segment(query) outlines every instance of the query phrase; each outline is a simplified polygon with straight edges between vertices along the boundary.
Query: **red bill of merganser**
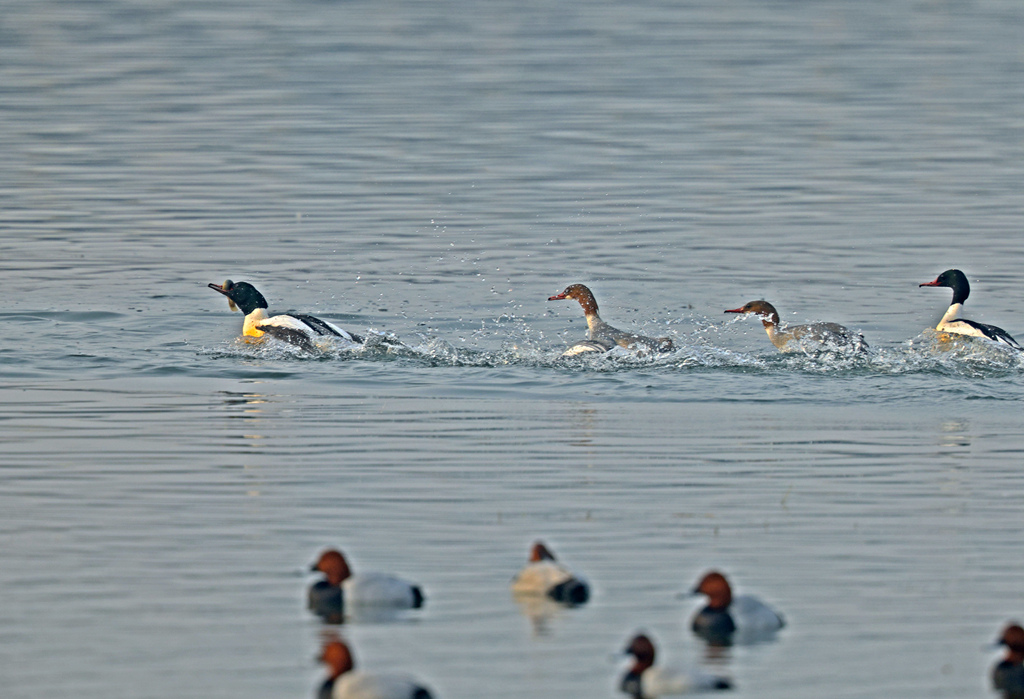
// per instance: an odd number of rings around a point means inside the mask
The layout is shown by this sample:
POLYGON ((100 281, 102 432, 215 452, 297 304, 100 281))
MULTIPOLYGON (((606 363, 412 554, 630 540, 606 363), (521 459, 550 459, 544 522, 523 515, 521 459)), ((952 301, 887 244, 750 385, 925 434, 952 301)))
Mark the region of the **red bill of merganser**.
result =
POLYGON ((568 569, 557 562, 554 555, 542 542, 538 541, 532 546, 528 564, 513 579, 511 587, 514 595, 542 595, 565 605, 573 606, 585 603, 589 597, 589 589, 585 581, 578 578, 568 569))
POLYGON ((308 606, 310 610, 332 623, 339 623, 347 615, 358 615, 359 611, 369 612, 366 616, 372 617, 374 611, 406 609, 422 607, 425 598, 420 587, 390 575, 379 573, 352 573, 344 556, 337 549, 328 549, 322 553, 316 563, 311 566, 311 571, 323 573, 325 577, 312 585, 308 592, 308 606))
POLYGON ((317 699, 432 699, 430 691, 411 677, 401 674, 380 674, 356 670, 352 653, 347 644, 335 637, 325 640, 321 650, 319 661, 327 666, 329 674, 317 692, 317 699))
POLYGON ((748 595, 733 596, 729 583, 723 574, 715 570, 704 575, 693 590, 691 594, 708 596, 708 604, 693 617, 691 627, 694 632, 713 645, 727 645, 734 642, 742 644, 767 640, 785 625, 783 616, 754 596, 748 595))
POLYGON ((604 322, 599 316, 597 303, 591 290, 583 284, 572 284, 562 292, 548 298, 549 301, 556 300, 574 299, 579 302, 584 312, 588 326, 588 340, 576 344, 564 352, 562 356, 573 356, 586 352, 606 352, 617 346, 629 349, 641 349, 653 352, 668 352, 674 347, 670 337, 654 338, 626 332, 613 327, 604 322))
POLYGON ((267 302, 261 293, 253 286, 246 282, 234 282, 228 280, 222 285, 210 283, 208 287, 227 297, 231 310, 241 310, 245 316, 243 326, 243 335, 258 338, 266 334, 299 347, 307 351, 316 351, 315 339, 319 337, 337 337, 356 343, 362 343, 363 339, 328 322, 307 314, 300 314, 291 312, 269 316, 267 302))
POLYGON ((650 638, 643 634, 638 634, 631 640, 624 653, 633 657, 634 663, 620 681, 620 690, 635 699, 652 699, 663 696, 673 696, 733 688, 728 679, 697 670, 659 666, 654 666, 656 652, 654 645, 650 638))
POLYGON ((920 284, 919 287, 947 287, 953 289, 953 297, 952 302, 935 328, 937 331, 977 337, 983 337, 1014 348, 1020 350, 1024 349, 1018 342, 1003 329, 992 325, 988 325, 965 319, 958 318, 962 306, 969 296, 970 288, 969 282, 963 272, 957 269, 949 269, 940 274, 934 281, 920 284))
POLYGON ((1024 629, 1019 624, 1011 623, 1003 631, 996 645, 1005 646, 1007 650, 1004 658, 992 668, 991 677, 994 689, 1001 691, 1004 697, 1011 697, 1018 699, 1024 696, 1024 629))
POLYGON ((760 318, 771 342, 783 353, 814 351, 835 348, 851 349, 858 352, 866 350, 868 346, 862 335, 836 323, 822 322, 799 325, 780 325, 780 316, 773 305, 763 300, 752 301, 737 309, 726 309, 724 313, 754 314, 760 318))

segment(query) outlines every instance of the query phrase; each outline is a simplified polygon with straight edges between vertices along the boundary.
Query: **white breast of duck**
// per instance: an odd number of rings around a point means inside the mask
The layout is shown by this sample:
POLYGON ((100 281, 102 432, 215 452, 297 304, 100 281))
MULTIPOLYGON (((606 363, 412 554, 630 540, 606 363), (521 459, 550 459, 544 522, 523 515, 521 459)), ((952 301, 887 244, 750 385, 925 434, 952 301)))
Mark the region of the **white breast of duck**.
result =
POLYGON ((617 346, 632 350, 641 349, 654 352, 666 352, 672 350, 673 344, 670 338, 654 338, 626 332, 609 325, 600 318, 596 299, 590 289, 582 284, 572 284, 561 293, 551 296, 548 300, 576 299, 583 309, 588 326, 588 341, 578 343, 564 352, 562 356, 572 356, 588 352, 606 352, 617 346))

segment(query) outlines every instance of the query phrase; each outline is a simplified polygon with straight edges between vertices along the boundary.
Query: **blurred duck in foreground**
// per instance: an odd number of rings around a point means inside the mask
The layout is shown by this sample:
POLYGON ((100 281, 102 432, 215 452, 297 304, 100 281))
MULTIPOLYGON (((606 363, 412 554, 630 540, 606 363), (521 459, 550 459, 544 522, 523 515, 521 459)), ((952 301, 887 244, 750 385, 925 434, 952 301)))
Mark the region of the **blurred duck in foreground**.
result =
POLYGON ((245 316, 243 324, 243 336, 259 338, 266 334, 311 352, 317 349, 315 339, 323 337, 335 337, 354 343, 362 343, 363 339, 315 316, 290 312, 273 315, 269 315, 267 301, 255 287, 246 282, 235 282, 228 280, 222 285, 210 283, 208 287, 227 297, 231 310, 241 310, 245 316))
POLYGON ((1003 697, 1009 699, 1024 699, 1024 629, 1019 624, 1011 623, 1003 631, 996 644, 1006 647, 1006 655, 1000 662, 993 667, 991 675, 993 687, 1001 692, 1003 697))
POLYGON ((432 699, 431 692, 410 677, 398 674, 378 674, 355 670, 353 656, 348 646, 338 638, 327 639, 323 645, 319 661, 328 667, 328 676, 318 690, 317 699, 432 699))
POLYGON ((648 636, 640 633, 631 640, 624 653, 634 658, 634 663, 623 677, 620 684, 620 690, 635 699, 653 699, 663 696, 673 696, 727 689, 733 687, 728 679, 697 670, 654 665, 656 655, 654 645, 648 636))
POLYGON ((334 549, 328 549, 323 552, 310 570, 323 573, 325 577, 312 585, 308 592, 308 608, 331 623, 340 623, 346 615, 353 616, 362 610, 372 617, 377 612, 421 607, 425 599, 420 587, 390 575, 379 573, 352 573, 342 553, 334 549))
POLYGON ((773 305, 763 300, 750 301, 740 308, 725 310, 725 313, 752 314, 760 318, 771 342, 783 353, 802 352, 815 352, 824 350, 865 351, 868 347, 862 335, 838 324, 825 322, 799 325, 781 325, 779 314, 773 305))
POLYGON ((585 581, 578 578, 567 568, 557 562, 554 555, 541 541, 533 543, 528 563, 514 578, 511 585, 512 591, 516 596, 544 596, 565 605, 572 606, 583 604, 589 599, 589 588, 585 581))
POLYGON ((919 287, 947 287, 953 290, 952 302, 937 325, 935 329, 940 332, 986 338, 1006 346, 1012 347, 1018 350, 1024 350, 1018 342, 1003 329, 992 325, 988 325, 965 319, 958 318, 960 312, 970 293, 970 285, 964 273, 957 269, 951 269, 943 272, 934 281, 920 284, 919 287))
POLYGON ((704 575, 693 590, 691 594, 708 596, 708 604, 695 615, 691 623, 692 631, 713 645, 748 644, 770 639, 776 632, 785 626, 785 621, 780 614, 754 596, 748 595, 733 596, 729 583, 723 574, 715 570, 704 575))
POLYGON ((625 332, 609 325, 599 317, 597 301, 590 289, 582 284, 572 284, 560 293, 549 297, 548 301, 574 299, 579 302, 584 312, 588 326, 588 340, 579 342, 565 351, 562 356, 573 356, 587 352, 606 352, 617 346, 629 349, 651 352, 667 352, 673 350, 673 343, 668 337, 654 338, 625 332))

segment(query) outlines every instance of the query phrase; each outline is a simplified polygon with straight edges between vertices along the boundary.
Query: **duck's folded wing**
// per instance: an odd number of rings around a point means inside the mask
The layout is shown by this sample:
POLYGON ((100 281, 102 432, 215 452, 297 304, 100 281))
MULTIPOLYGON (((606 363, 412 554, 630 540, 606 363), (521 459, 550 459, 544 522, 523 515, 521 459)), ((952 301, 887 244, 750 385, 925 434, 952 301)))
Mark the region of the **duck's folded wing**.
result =
POLYGON ((299 347, 307 351, 315 351, 316 348, 311 339, 311 332, 308 326, 297 318, 290 315, 275 315, 260 322, 256 327, 261 331, 275 338, 299 347))
POLYGON ((327 335, 340 337, 353 342, 362 343, 363 339, 329 322, 308 314, 289 313, 289 316, 295 318, 303 323, 317 335, 327 335))
POLYGON ((1014 348, 1020 350, 1024 349, 1008 332, 996 326, 979 323, 973 321, 961 319, 959 322, 967 325, 979 331, 981 335, 997 342, 1014 348))

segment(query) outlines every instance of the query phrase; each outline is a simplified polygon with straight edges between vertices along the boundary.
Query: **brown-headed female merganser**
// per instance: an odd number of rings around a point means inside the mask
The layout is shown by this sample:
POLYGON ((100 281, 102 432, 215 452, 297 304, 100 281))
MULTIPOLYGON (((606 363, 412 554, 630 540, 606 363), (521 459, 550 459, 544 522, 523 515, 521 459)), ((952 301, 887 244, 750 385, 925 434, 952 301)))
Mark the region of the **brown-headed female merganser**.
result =
POLYGON ((586 582, 578 578, 567 568, 557 562, 554 555, 542 542, 538 541, 532 547, 528 564, 516 576, 512 582, 512 592, 516 595, 543 595, 560 603, 571 606, 585 603, 589 597, 589 589, 586 582))
POLYGON ((1019 350, 1024 349, 1014 338, 1001 328, 965 319, 958 318, 962 306, 969 296, 970 288, 969 282, 963 272, 957 269, 949 269, 940 274, 934 281, 920 284, 919 287, 950 287, 953 291, 953 297, 952 302, 935 328, 937 331, 955 334, 986 338, 1019 350))
POLYGON ((732 684, 728 679, 697 670, 659 666, 654 666, 656 652, 654 645, 650 638, 643 634, 638 634, 631 640, 624 653, 634 658, 634 663, 620 681, 620 690, 634 699, 653 699, 663 696, 674 696, 715 690, 732 689, 732 684))
POLYGON ((726 309, 724 313, 755 314, 760 318, 771 342, 783 353, 820 350, 838 347, 862 351, 866 350, 868 346, 861 334, 851 331, 839 324, 824 322, 800 325, 780 326, 780 317, 774 306, 765 300, 752 301, 737 309, 726 309))
POLYGON ((572 356, 586 352, 606 352, 617 346, 629 349, 641 349, 653 352, 668 352, 674 347, 670 337, 655 338, 624 332, 605 323, 598 314, 598 305, 591 290, 583 284, 572 284, 559 294, 549 297, 548 301, 555 300, 574 299, 579 302, 584 311, 588 326, 588 340, 576 344, 564 352, 562 356, 572 356))
POLYGON ((1005 657, 993 667, 991 674, 992 682, 995 689, 1002 691, 1005 697, 1013 697, 1017 699, 1024 696, 1024 629, 1019 624, 1011 623, 1003 631, 997 645, 1005 646, 1007 650, 1005 657))
POLYGON ((355 670, 353 656, 347 644, 335 636, 326 640, 323 644, 319 660, 328 667, 328 675, 318 691, 316 699, 431 699, 431 692, 409 676, 398 674, 378 674, 355 670))
POLYGON ((267 301, 257 289, 247 282, 234 282, 228 280, 222 285, 210 283, 208 287, 227 297, 231 310, 241 310, 245 316, 242 335, 259 338, 266 334, 311 352, 316 350, 315 339, 319 337, 337 337, 356 343, 362 343, 363 339, 328 322, 310 315, 291 312, 269 316, 267 301))

